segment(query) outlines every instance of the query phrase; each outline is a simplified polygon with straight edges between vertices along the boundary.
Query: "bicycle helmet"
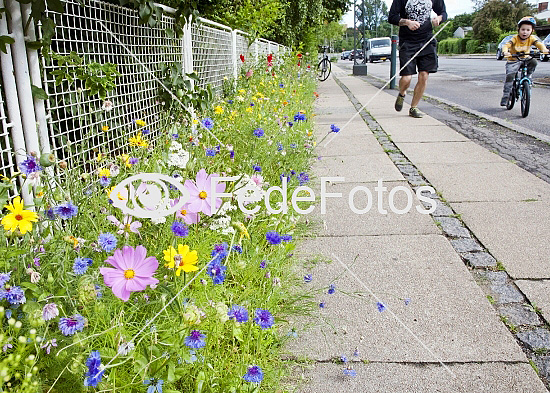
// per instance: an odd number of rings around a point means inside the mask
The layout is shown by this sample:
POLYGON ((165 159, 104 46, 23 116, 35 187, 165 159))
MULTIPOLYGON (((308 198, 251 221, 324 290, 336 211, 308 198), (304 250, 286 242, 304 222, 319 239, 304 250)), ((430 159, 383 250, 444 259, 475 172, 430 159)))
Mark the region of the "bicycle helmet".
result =
POLYGON ((534 17, 530 16, 525 16, 519 21, 517 25, 518 29, 520 28, 522 24, 528 24, 532 25, 533 29, 536 27, 536 21, 534 17))

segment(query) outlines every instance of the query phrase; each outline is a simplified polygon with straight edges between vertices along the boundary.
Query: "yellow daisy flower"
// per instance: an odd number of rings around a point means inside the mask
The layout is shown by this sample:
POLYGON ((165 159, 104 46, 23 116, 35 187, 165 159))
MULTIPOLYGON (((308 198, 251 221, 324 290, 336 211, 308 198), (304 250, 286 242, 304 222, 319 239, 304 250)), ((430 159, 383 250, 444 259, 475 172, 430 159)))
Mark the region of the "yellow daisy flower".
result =
POLYGON ((101 177, 109 177, 111 176, 110 169, 106 168, 102 168, 99 172, 98 176, 101 177))
POLYGON ((135 135, 135 136, 130 138, 129 141, 130 146, 137 147, 142 147, 147 148, 148 146, 148 141, 142 138, 142 133, 140 132, 135 135))
POLYGON ((220 106, 216 106, 214 109, 215 114, 222 114, 224 111, 224 109, 220 106))
POLYGON ((164 260, 168 262, 164 266, 173 269, 171 268, 177 267, 176 276, 180 276, 182 270, 185 272, 190 272, 197 271, 198 267, 196 266, 198 259, 197 251, 195 250, 190 251, 189 245, 184 245, 178 244, 178 248, 177 253, 175 249, 172 245, 169 249, 163 251, 164 255, 164 260), (176 264, 175 258, 177 254, 178 258, 178 262, 176 264))
POLYGON ((146 122, 140 119, 139 119, 135 121, 136 125, 138 125, 138 126, 142 127, 146 126, 146 122))
POLYGON ((107 125, 103 126, 102 125, 102 130, 103 132, 107 132, 109 130, 109 126, 105 126, 107 125))
POLYGON ((2 218, 1 223, 6 231, 14 232, 18 228, 22 235, 32 230, 32 222, 38 221, 38 213, 28 210, 24 210, 24 205, 19 196, 18 196, 13 199, 12 203, 4 206, 7 209, 11 212, 2 218))

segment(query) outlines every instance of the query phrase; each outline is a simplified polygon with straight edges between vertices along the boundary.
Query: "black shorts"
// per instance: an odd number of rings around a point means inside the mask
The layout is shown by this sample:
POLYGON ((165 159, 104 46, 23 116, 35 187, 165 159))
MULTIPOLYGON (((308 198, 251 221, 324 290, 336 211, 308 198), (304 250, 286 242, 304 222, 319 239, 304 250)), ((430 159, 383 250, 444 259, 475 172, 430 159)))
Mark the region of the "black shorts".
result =
POLYGON ((413 75, 417 73, 417 71, 426 71, 430 73, 436 73, 438 68, 437 45, 435 38, 415 57, 413 57, 422 47, 426 43, 418 43, 402 42, 399 47, 400 69, 412 58, 413 58, 407 66, 400 71, 400 75, 413 75))

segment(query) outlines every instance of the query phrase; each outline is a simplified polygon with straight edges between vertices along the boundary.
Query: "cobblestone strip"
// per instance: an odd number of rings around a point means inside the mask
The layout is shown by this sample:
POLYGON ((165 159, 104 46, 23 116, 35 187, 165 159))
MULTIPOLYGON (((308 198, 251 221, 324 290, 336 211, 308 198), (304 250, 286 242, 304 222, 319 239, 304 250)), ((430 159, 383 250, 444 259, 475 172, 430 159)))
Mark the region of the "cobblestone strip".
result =
MULTIPOLYGON (((529 301, 519 289, 511 277, 460 219, 459 215, 448 205, 441 194, 437 193, 422 192, 423 194, 437 202, 437 208, 431 215, 435 222, 468 267, 474 278, 487 295, 489 302, 493 305, 503 322, 515 337, 548 390, 550 391, 550 325, 542 318, 542 314, 529 301)), ((361 110, 362 105, 351 92, 338 78, 333 77, 337 84, 341 87, 375 136, 390 158, 415 191, 418 187, 427 185, 433 187, 422 175, 410 160, 405 157, 388 135, 370 114, 365 109, 361 110)), ((425 203, 426 208, 432 207, 425 203)))

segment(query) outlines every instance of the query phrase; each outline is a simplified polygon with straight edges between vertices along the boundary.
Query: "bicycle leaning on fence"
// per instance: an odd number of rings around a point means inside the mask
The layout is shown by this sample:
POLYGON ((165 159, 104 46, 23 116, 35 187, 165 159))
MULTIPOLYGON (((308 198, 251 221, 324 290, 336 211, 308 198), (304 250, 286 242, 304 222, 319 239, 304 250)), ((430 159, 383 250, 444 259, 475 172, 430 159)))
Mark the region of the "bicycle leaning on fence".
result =
POLYGON ((331 63, 326 52, 328 48, 327 46, 323 46, 319 48, 322 50, 322 57, 319 63, 318 62, 317 72, 318 78, 320 81, 324 81, 329 77, 331 70, 331 63))
POLYGON ((525 59, 521 59, 520 56, 525 56, 524 52, 511 55, 518 59, 521 63, 519 68, 516 74, 506 107, 509 111, 513 108, 516 101, 520 99, 521 105, 521 113, 524 118, 528 116, 530 107, 531 93, 532 80, 528 77, 527 61, 535 57, 535 52, 531 52, 529 57, 525 59))

